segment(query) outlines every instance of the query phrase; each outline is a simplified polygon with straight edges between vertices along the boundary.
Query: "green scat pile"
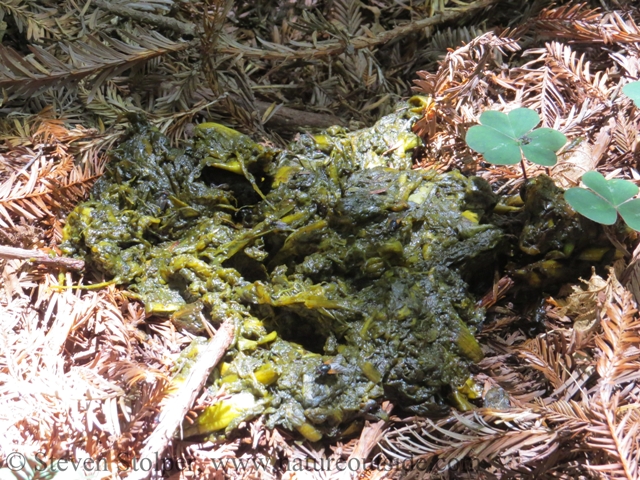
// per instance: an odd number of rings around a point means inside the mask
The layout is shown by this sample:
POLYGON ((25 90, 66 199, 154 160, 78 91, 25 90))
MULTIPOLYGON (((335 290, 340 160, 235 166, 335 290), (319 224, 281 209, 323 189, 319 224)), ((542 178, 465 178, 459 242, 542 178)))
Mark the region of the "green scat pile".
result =
MULTIPOLYGON (((405 410, 422 415, 442 409, 458 391, 469 377, 468 366, 483 355, 473 335, 482 318, 462 278, 487 266, 501 247, 503 232, 485 221, 497 201, 485 181, 454 172, 440 175, 430 171, 411 170, 411 149, 419 143, 410 129, 414 114, 406 107, 369 129, 348 133, 335 129, 322 136, 304 136, 284 151, 265 147, 237 132, 216 124, 200 124, 191 145, 183 151, 171 148, 165 136, 139 122, 129 139, 114 151, 107 174, 96 184, 91 201, 83 203, 69 216, 65 231, 64 253, 79 255, 139 296, 149 313, 170 316, 178 327, 202 334, 201 316, 214 323, 233 317, 237 326, 236 342, 212 377, 211 389, 223 389, 228 396, 205 411, 188 433, 229 432, 244 420, 263 414, 268 426, 280 425, 299 432, 310 440, 346 432, 358 418, 377 412, 380 400, 389 399, 405 410)), ((199 343, 195 341, 184 358, 197 356, 199 343)))

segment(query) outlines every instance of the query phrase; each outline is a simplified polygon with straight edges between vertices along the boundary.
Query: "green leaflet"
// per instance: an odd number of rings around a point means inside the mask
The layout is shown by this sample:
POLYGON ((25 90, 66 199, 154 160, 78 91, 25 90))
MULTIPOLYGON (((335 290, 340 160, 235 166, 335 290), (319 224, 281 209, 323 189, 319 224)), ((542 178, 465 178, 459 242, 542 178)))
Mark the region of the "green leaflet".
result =
POLYGON ((523 157, 533 163, 545 166, 554 166, 557 160, 556 153, 568 141, 562 133, 550 128, 533 129, 541 120, 536 112, 527 108, 518 108, 507 114, 495 111, 487 111, 482 113, 480 120, 481 125, 477 125, 470 128, 465 139, 469 147, 484 155, 486 161, 500 165, 507 165, 519 163, 523 157))
POLYGON ((640 108, 640 84, 639 80, 634 82, 631 82, 625 85, 622 90, 625 95, 632 99, 636 106, 640 108))
POLYGON ((565 192, 565 198, 570 205, 579 213, 593 221, 606 225, 611 225, 615 223, 617 216, 617 211, 609 202, 588 190, 579 187, 570 189, 565 192))
POLYGON ((587 189, 579 187, 569 189, 565 193, 565 199, 577 212, 594 221, 606 225, 615 224, 618 212, 630 228, 640 231, 640 199, 629 200, 638 194, 640 190, 637 185, 629 181, 620 179, 605 179, 603 175, 595 171, 591 171, 583 174, 582 181, 587 189))

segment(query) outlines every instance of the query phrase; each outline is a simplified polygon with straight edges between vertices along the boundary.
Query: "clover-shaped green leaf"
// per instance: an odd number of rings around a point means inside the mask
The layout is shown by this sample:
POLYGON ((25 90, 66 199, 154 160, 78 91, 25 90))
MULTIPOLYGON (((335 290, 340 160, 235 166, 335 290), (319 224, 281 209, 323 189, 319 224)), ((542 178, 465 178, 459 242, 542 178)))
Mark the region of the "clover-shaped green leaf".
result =
POLYGON ((640 190, 637 185, 627 180, 615 179, 606 180, 599 172, 591 171, 583 174, 582 181, 587 189, 579 187, 569 189, 565 193, 565 199, 577 212, 594 221, 606 225, 613 225, 616 221, 619 212, 626 224, 633 229, 640 231, 640 199, 631 199, 638 194, 640 190))
POLYGON ((477 125, 470 128, 465 139, 469 147, 483 155, 486 161, 496 164, 503 165, 517 164, 523 157, 534 163, 545 166, 554 166, 557 160, 556 153, 567 141, 564 135, 556 130, 548 128, 533 129, 540 122, 540 118, 536 112, 527 108, 518 108, 506 114, 495 111, 487 111, 482 113, 480 120, 481 125, 477 125))
POLYGON ((622 90, 625 95, 632 99, 636 106, 640 109, 640 80, 635 82, 631 82, 624 86, 622 90))
POLYGON ((640 199, 633 199, 623 204, 618 207, 618 211, 627 225, 631 228, 637 231, 640 231, 640 199))
POLYGON ((580 187, 568 189, 565 193, 565 200, 580 214, 600 224, 609 225, 615 223, 617 216, 617 209, 605 200, 591 191, 580 187))

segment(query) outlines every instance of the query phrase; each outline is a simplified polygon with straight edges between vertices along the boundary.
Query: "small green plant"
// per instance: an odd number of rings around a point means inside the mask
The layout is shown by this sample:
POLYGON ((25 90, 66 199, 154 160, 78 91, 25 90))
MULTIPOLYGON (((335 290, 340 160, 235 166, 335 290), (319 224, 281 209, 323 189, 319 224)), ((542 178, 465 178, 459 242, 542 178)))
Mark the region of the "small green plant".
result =
POLYGON ((622 90, 625 95, 632 99, 636 107, 640 108, 640 80, 635 82, 631 82, 624 86, 622 90))
MULTIPOLYGON (((566 200, 575 211, 594 221, 606 225, 611 225, 615 223, 619 214, 628 226, 636 231, 640 231, 640 198, 634 198, 639 192, 640 188, 630 181, 619 179, 606 179, 599 173, 595 171, 589 171, 582 176, 582 182, 587 188, 578 187, 567 190, 564 195, 566 200)), ((640 108, 640 82, 636 81, 625 85, 622 90, 624 94, 631 98, 636 106, 640 108)))
POLYGON ((631 199, 639 193, 640 189, 632 182, 620 179, 606 179, 599 173, 595 171, 589 171, 583 175, 582 182, 587 188, 576 187, 568 189, 565 193, 565 198, 572 208, 582 215, 596 222, 606 225, 611 225, 616 223, 618 212, 628 226, 635 230, 640 230, 640 199, 631 199))
POLYGON ((523 158, 533 163, 547 167, 555 165, 557 161, 556 153, 567 141, 565 135, 558 131, 550 128, 533 129, 540 123, 540 117, 535 111, 528 108, 518 108, 507 114, 495 111, 485 111, 480 115, 480 124, 470 128, 466 136, 466 143, 472 149, 482 154, 487 162, 500 165, 510 165, 522 162, 523 158))
MULTIPOLYGON (((483 155, 486 161, 500 165, 511 165, 519 162, 523 164, 523 174, 526 178, 523 159, 547 167, 555 165, 557 161, 556 153, 566 144, 567 138, 559 131, 549 128, 533 129, 540 123, 540 116, 534 111, 527 108, 518 108, 507 114, 495 111, 484 111, 480 117, 480 124, 470 128, 465 139, 468 146, 483 155)), ((595 171, 589 171, 583 175, 582 181, 587 188, 578 187, 567 190, 564 195, 566 200, 572 208, 585 217, 605 225, 615 224, 619 213, 629 227, 640 232, 640 198, 634 198, 639 192, 640 188, 630 181, 619 179, 606 180, 601 174, 595 171)), ((623 87, 623 93, 632 99, 640 109, 640 82, 632 82, 623 87)))

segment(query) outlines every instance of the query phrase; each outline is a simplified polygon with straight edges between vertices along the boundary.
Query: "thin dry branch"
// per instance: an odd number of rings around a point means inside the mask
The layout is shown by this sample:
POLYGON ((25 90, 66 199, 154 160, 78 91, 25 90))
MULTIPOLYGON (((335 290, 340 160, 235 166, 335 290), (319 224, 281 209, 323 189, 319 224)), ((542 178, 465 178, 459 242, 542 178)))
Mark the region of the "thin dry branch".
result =
POLYGON ((97 7, 106 11, 122 17, 129 18, 136 21, 156 26, 161 28, 165 28, 184 35, 196 35, 196 28, 194 24, 180 21, 173 18, 155 14, 144 11, 137 10, 102 0, 93 0, 93 4, 97 7))
MULTIPOLYGON (((233 339, 235 326, 233 320, 227 319, 216 332, 215 336, 209 343, 190 372, 188 378, 181 384, 177 393, 169 398, 163 407, 159 417, 159 423, 146 441, 145 446, 140 454, 140 458, 151 458, 155 455, 161 455, 164 451, 176 430, 193 404, 205 383, 211 371, 215 367, 226 352, 233 339)), ((140 469, 127 476, 128 480, 141 480, 147 478, 152 472, 140 469)))
MULTIPOLYGON (((287 130, 298 130, 302 127, 315 128, 325 128, 335 125, 344 125, 344 121, 335 115, 303 111, 283 106, 273 113, 266 123, 271 127, 287 130)), ((258 100, 254 104, 262 116, 270 108, 272 104, 258 100)))
POLYGON ((85 265, 85 261, 66 257, 53 257, 46 253, 38 250, 31 250, 0 245, 0 258, 7 259, 18 259, 27 260, 33 263, 56 267, 62 267, 74 270, 83 270, 85 265))

